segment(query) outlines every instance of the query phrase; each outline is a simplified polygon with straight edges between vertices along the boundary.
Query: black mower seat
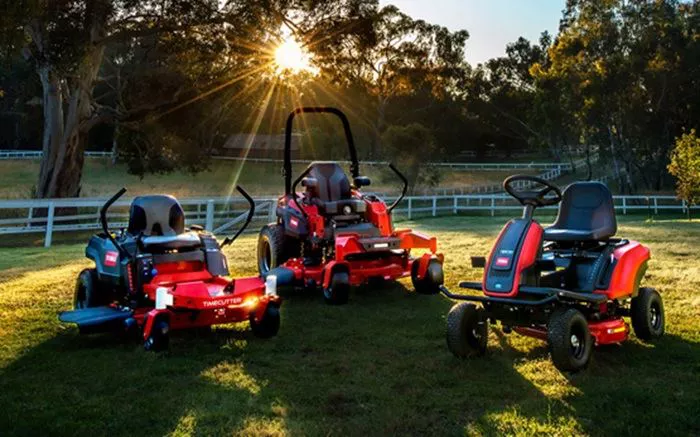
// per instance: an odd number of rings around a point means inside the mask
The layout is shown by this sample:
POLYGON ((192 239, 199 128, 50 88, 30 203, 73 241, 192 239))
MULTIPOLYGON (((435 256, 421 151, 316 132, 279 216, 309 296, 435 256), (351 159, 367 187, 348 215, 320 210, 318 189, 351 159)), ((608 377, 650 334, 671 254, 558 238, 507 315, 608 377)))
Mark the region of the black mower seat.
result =
POLYGON ((544 240, 551 241, 590 241, 605 240, 615 235, 617 229, 616 220, 612 195, 607 186, 599 182, 574 182, 564 190, 557 217, 553 225, 544 230, 544 240))
POLYGON ((328 161, 315 161, 308 165, 310 169, 308 176, 315 179, 318 184, 314 193, 314 203, 319 207, 321 214, 334 216, 336 215, 351 216, 365 213, 366 209, 366 204, 363 200, 352 197, 350 182, 342 169, 336 162, 328 161))
POLYGON ((130 209, 129 225, 127 231, 133 235, 142 235, 141 244, 145 250, 156 251, 170 250, 191 249, 201 246, 201 240, 196 232, 185 232, 185 214, 180 204, 174 197, 166 195, 137 196, 132 202, 130 209))
POLYGON ((167 250, 192 249, 201 246, 201 240, 199 236, 196 232, 189 232, 178 235, 156 236, 143 237, 141 240, 144 250, 167 250))

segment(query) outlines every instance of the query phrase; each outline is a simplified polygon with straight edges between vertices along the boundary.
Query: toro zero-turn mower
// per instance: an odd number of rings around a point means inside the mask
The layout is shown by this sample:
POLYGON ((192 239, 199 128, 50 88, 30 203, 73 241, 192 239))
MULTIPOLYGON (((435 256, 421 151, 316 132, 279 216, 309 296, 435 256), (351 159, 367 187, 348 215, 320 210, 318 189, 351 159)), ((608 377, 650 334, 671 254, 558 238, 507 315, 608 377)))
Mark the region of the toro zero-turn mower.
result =
POLYGON ((348 120, 340 110, 327 107, 305 107, 294 110, 288 117, 286 125, 283 174, 285 182, 285 194, 278 199, 276 207, 276 222, 264 226, 260 232, 258 243, 258 264, 260 273, 265 277, 274 275, 278 284, 322 289, 325 301, 331 304, 343 304, 347 302, 350 288, 369 282, 373 283, 410 276, 417 292, 424 294, 436 294, 443 282, 442 255, 437 253, 437 239, 409 230, 394 230, 391 213, 407 193, 407 180, 393 164, 388 165, 403 183, 402 195, 389 206, 376 195, 362 193, 361 188, 370 185, 370 178, 360 175, 357 156, 348 120), (349 150, 351 182, 337 161, 314 161, 292 182, 291 139, 293 118, 300 113, 330 113, 340 118, 349 150), (423 255, 415 258, 411 256, 411 249, 428 249, 423 255), (304 188, 304 192, 296 192, 299 185, 304 188))
POLYGON ((157 351, 167 349, 169 342, 169 331, 192 328, 206 328, 212 325, 248 321, 254 334, 259 337, 268 338, 277 334, 280 322, 279 308, 281 301, 276 292, 274 281, 266 282, 260 277, 230 279, 227 259, 220 249, 235 240, 250 222, 255 210, 254 202, 242 188, 236 187, 249 203, 250 208, 244 224, 233 237, 227 238, 220 244, 213 235, 194 225, 186 230, 184 210, 175 197, 164 195, 137 196, 130 205, 128 228, 114 235, 109 230, 106 216, 108 208, 127 191, 122 189, 104 204, 99 212, 103 233, 92 236, 86 249, 86 256, 95 262, 95 268, 85 269, 78 276, 74 298, 74 310, 60 313, 59 320, 77 324, 80 333, 119 332, 133 337, 142 336, 145 349, 157 351))
POLYGON ((515 332, 547 341, 553 362, 561 371, 577 371, 588 365, 593 346, 622 342, 628 339, 631 330, 623 317, 629 317, 636 336, 643 341, 650 341, 663 335, 665 319, 662 298, 654 288, 640 287, 650 256, 650 250, 638 242, 614 237, 617 227, 612 195, 605 184, 594 182, 574 182, 562 192, 558 187, 537 177, 518 175, 504 180, 504 190, 524 206, 523 216, 509 221, 501 231, 488 258, 472 257, 472 266, 485 268, 482 282, 460 282, 460 287, 483 292, 484 296, 453 294, 443 285, 440 290, 451 299, 466 301, 454 305, 447 316, 447 344, 452 353, 459 357, 483 354, 487 349, 488 323, 500 322, 504 333, 515 332), (559 204, 558 216, 551 226, 544 228, 532 218, 535 208, 559 204))

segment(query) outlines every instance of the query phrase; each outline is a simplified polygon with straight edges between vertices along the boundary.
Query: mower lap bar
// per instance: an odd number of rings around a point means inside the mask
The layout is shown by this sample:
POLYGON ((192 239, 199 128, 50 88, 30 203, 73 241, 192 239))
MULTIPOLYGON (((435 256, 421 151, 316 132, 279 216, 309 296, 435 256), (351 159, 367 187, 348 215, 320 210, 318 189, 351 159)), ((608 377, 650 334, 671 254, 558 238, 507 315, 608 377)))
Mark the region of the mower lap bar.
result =
POLYGON ((109 306, 104 306, 100 307, 96 307, 72 310, 73 311, 65 311, 59 314, 59 321, 67 323, 73 323, 77 324, 81 331, 85 329, 98 330, 97 328, 102 327, 107 328, 123 321, 133 316, 134 312, 128 309, 120 309, 109 306))
MULTIPOLYGON (((455 294, 451 292, 445 287, 441 285, 441 291, 448 297, 457 300, 463 300, 481 302, 498 303, 514 305, 538 306, 561 300, 582 302, 589 303, 604 303, 607 299, 606 295, 595 294, 579 293, 561 289, 554 288, 525 286, 520 286, 520 293, 538 296, 543 296, 543 298, 538 300, 530 300, 514 298, 506 298, 482 296, 476 296, 455 294)), ((482 291, 482 284, 478 282, 468 282, 464 281, 459 283, 460 288, 482 291)))

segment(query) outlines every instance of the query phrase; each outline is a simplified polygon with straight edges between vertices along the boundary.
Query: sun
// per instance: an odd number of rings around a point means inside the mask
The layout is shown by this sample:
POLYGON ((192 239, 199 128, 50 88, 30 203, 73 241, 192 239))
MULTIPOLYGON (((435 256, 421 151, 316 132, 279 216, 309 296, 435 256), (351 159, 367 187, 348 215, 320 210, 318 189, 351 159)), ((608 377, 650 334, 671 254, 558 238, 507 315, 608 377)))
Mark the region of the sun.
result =
POLYGON ((281 43, 274 51, 274 59, 276 66, 276 72, 279 74, 290 72, 294 74, 298 74, 304 72, 314 74, 318 72, 317 68, 312 65, 312 56, 293 36, 289 36, 281 42, 281 43))

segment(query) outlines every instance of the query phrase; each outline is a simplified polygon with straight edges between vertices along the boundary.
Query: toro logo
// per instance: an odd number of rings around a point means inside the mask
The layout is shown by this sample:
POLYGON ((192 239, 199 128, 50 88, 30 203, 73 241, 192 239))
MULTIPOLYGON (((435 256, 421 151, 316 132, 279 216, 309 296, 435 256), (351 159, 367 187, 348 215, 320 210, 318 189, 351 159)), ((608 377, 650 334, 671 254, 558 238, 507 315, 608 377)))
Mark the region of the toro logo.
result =
POLYGON ((299 221, 298 223, 298 219, 291 217, 289 223, 290 221, 290 225, 295 228, 298 227, 299 221))
POLYGON ((504 267, 508 266, 509 262, 509 258, 507 257, 498 257, 496 260, 496 266, 504 267))
POLYGON ((208 301, 203 301, 203 306, 208 307, 218 307, 222 306, 239 304, 243 301, 241 297, 235 297, 233 298, 227 298, 208 301))
POLYGON ((104 265, 108 267, 112 267, 116 266, 118 258, 118 252, 114 251, 108 251, 105 253, 104 260, 104 265))

